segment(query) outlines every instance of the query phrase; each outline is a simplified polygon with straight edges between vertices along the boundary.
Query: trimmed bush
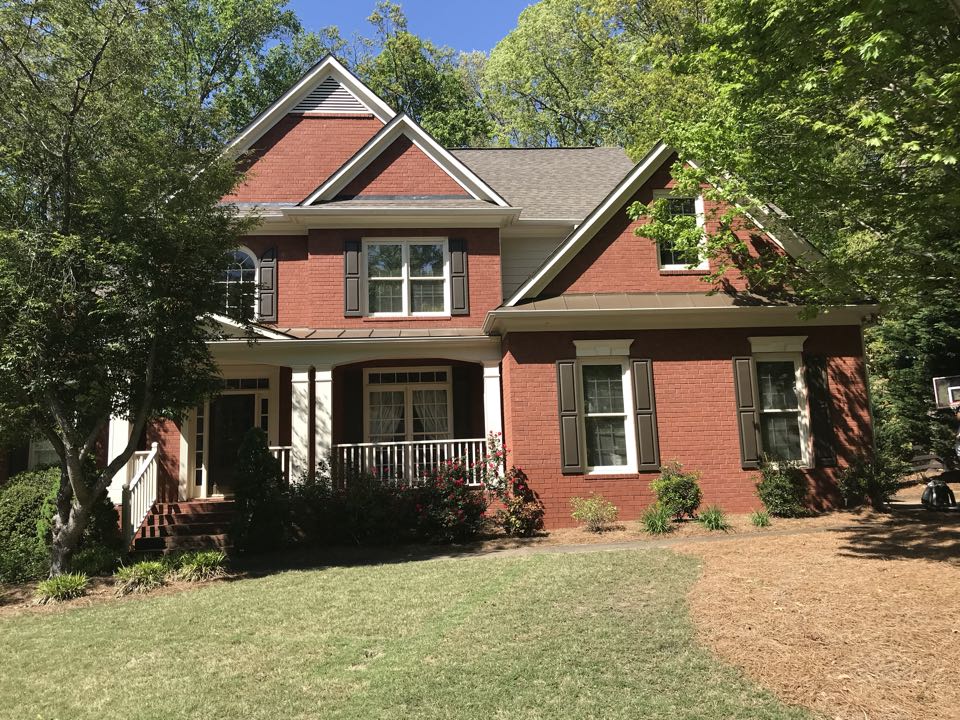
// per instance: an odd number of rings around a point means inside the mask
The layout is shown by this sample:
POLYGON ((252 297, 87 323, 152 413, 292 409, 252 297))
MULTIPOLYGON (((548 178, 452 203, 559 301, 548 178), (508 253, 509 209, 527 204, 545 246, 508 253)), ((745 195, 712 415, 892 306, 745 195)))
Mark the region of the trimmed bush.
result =
POLYGON ((764 510, 761 510, 750 513, 750 522, 755 527, 761 528, 770 526, 771 522, 769 513, 764 510))
POLYGON ((257 427, 247 432, 240 444, 234 483, 234 498, 236 506, 236 517, 232 530, 233 541, 239 551, 268 551, 283 547, 288 540, 289 520, 289 501, 288 490, 279 460, 273 456, 269 449, 266 434, 257 427))
POLYGON ((674 514, 662 505, 658 503, 655 503, 647 508, 641 517, 641 523, 646 532, 657 535, 670 533, 674 530, 673 520, 674 514))
POLYGON ((86 594, 88 583, 88 577, 82 573, 71 573, 59 575, 39 582, 35 593, 36 604, 45 604, 51 602, 61 602, 80 597, 86 594))
POLYGON ((169 567, 167 563, 160 561, 142 561, 132 565, 120 567, 115 574, 115 592, 118 597, 133 593, 145 593, 166 584, 169 567))
POLYGON ((730 526, 725 513, 718 505, 711 505, 701 512, 697 519, 703 526, 712 531, 728 531, 730 526))
POLYGON ((677 461, 672 461, 663 465, 659 477, 651 483, 651 487, 657 497, 657 503, 679 519, 685 516, 693 518, 702 500, 702 492, 699 485, 701 474, 697 472, 683 472, 682 465, 677 461))
POLYGON ((806 490, 806 484, 801 470, 795 465, 784 463, 774 464, 765 460, 761 466, 761 478, 756 487, 758 495, 769 513, 777 517, 802 517, 810 514, 805 504, 806 490))
POLYGON ((901 462, 892 460, 881 454, 872 460, 860 455, 851 465, 840 472, 838 479, 838 488, 846 507, 854 507, 868 501, 876 509, 883 509, 899 489, 900 482, 908 467, 901 462))
POLYGON ((505 490, 497 494, 505 508, 496 511, 497 522, 508 536, 529 537, 543 529, 544 505, 529 486, 527 475, 518 467, 511 467, 505 477, 505 490))
POLYGON ((489 505, 483 489, 468 485, 472 475, 472 469, 456 459, 442 464, 432 479, 423 486, 412 488, 409 492, 413 495, 417 537, 432 542, 463 542, 477 537, 485 525, 484 515, 489 505))
POLYGON ((226 555, 221 551, 209 550, 211 551, 196 551, 184 553, 176 558, 174 574, 177 579, 192 582, 198 582, 220 577, 225 574, 226 555))
POLYGON ((601 495, 594 493, 587 498, 575 497, 571 499, 572 513, 572 518, 585 525, 587 530, 591 532, 601 532, 618 518, 618 510, 616 506, 601 495))

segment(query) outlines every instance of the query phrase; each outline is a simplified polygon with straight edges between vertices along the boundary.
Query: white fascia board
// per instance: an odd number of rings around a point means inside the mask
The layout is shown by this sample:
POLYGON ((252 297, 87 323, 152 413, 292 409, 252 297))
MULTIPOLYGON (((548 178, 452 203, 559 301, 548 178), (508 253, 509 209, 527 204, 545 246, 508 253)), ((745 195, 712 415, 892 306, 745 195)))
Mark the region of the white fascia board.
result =
MULTIPOLYGON (((216 322, 230 329, 246 331, 264 338, 274 340, 289 340, 288 336, 270 330, 258 325, 246 325, 226 316, 218 314, 211 314, 209 317, 216 322)), ((240 338, 239 341, 244 342, 249 342, 248 338, 240 338)))
POLYGON ((394 118, 396 114, 388 105, 341 64, 334 56, 328 54, 311 68, 277 100, 253 119, 227 146, 225 152, 229 154, 240 154, 249 148, 318 85, 331 75, 359 99, 368 108, 372 114, 385 124, 394 118))
POLYGON ((333 200, 342 189, 400 136, 405 135, 469 194, 477 199, 490 201, 501 207, 509 207, 508 203, 461 161, 444 148, 406 114, 401 113, 388 123, 349 160, 303 201, 300 205, 309 206, 316 202, 333 200))
POLYGON ((626 202, 650 177, 666 160, 673 152, 672 148, 662 142, 658 142, 651 150, 587 217, 561 244, 539 269, 528 278, 504 305, 511 308, 522 300, 534 296, 543 290, 546 286, 606 223, 620 210, 626 202))
POLYGON ((458 227, 506 227, 515 220, 521 212, 521 208, 446 208, 430 209, 389 207, 339 208, 329 208, 322 205, 303 208, 292 208, 284 212, 286 217, 292 223, 304 228, 341 227, 450 227, 453 222, 458 227))

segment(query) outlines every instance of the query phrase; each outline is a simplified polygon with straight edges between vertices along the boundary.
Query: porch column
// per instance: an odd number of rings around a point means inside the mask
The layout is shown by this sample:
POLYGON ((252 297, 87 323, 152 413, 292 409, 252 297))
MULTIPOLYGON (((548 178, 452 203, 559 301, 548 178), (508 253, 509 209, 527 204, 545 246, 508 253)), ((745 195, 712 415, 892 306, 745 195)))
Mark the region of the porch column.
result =
MULTIPOLYGON (((107 463, 112 462, 125 448, 130 438, 130 424, 128 420, 112 416, 109 423, 108 438, 107 463)), ((109 499, 115 504, 120 504, 122 500, 122 486, 127 479, 128 467, 125 465, 119 469, 112 479, 108 491, 109 499)))
POLYGON ((326 459, 332 450, 333 412, 333 398, 332 394, 333 378, 333 368, 329 365, 315 367, 314 384, 314 406, 315 430, 313 443, 315 462, 326 459))
POLYGON ((502 432, 501 392, 500 369, 499 361, 483 361, 483 383, 484 415, 485 437, 492 432, 502 432))
POLYGON ((291 446, 290 473, 291 479, 296 479, 311 469, 309 456, 311 443, 310 430, 310 369, 305 367, 296 367, 291 370, 291 446))

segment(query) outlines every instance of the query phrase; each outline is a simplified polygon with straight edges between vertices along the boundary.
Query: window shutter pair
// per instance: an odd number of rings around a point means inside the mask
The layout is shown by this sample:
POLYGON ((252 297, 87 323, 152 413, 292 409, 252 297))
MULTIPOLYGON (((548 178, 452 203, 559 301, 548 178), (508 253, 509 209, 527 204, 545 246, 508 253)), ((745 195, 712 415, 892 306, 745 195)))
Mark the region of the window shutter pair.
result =
MULTIPOLYGON (((467 265, 467 247, 466 240, 461 238, 450 238, 448 244, 451 273, 451 315, 469 315, 469 299, 467 265)), ((361 316, 361 242, 357 240, 346 240, 344 244, 344 297, 345 303, 344 316, 361 316)))
POLYGON ((278 321, 278 308, 277 301, 278 291, 277 272, 278 266, 277 259, 277 249, 273 247, 265 251, 260 258, 259 265, 259 290, 257 306, 257 318, 259 322, 274 323, 278 321))
MULTIPOLYGON (((832 418, 832 404, 826 367, 826 358, 822 356, 803 355, 803 359, 809 399, 811 427, 814 443, 814 458, 817 466, 827 467, 836 465, 835 430, 832 418)), ((762 440, 760 434, 759 407, 759 397, 756 381, 755 363, 752 357, 734 357, 733 362, 734 380, 742 469, 759 469, 762 452, 762 440)))
MULTIPOLYGON (((557 381, 560 434, 561 466, 563 474, 578 474, 584 472, 585 464, 582 454, 581 434, 582 430, 578 369, 576 360, 557 361, 557 381)), ((656 410, 651 359, 631 360, 636 436, 638 471, 643 472, 659 470, 660 465, 656 410)))

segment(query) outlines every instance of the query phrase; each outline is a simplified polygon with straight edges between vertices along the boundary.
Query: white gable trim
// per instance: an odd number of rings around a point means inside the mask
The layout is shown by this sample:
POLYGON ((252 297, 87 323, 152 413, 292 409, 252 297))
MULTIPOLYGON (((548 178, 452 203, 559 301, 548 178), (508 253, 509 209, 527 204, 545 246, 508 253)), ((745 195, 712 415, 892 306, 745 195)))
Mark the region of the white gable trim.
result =
POLYGON ((326 80, 331 77, 352 94, 366 109, 383 123, 387 123, 395 116, 395 112, 382 100, 349 71, 332 55, 327 55, 310 69, 276 101, 253 119, 227 146, 227 152, 239 154, 247 150, 280 119, 296 108, 298 104, 326 80))
POLYGON ((504 306, 511 307, 526 298, 536 296, 553 280, 560 271, 624 205, 627 201, 673 153, 673 149, 659 141, 653 148, 587 217, 558 247, 532 276, 510 297, 504 306))
POLYGON ((241 331, 244 335, 250 334, 273 340, 279 340, 288 339, 288 336, 268 329, 262 326, 254 324, 244 324, 226 316, 218 314, 211 314, 210 319, 224 327, 227 332, 234 331, 241 331))
POLYGON ((329 201, 334 199, 340 191, 398 138, 404 134, 441 169, 474 198, 489 201, 501 207, 509 207, 507 202, 463 163, 444 148, 406 114, 400 113, 387 124, 352 157, 300 204, 306 207, 320 201, 329 201))

